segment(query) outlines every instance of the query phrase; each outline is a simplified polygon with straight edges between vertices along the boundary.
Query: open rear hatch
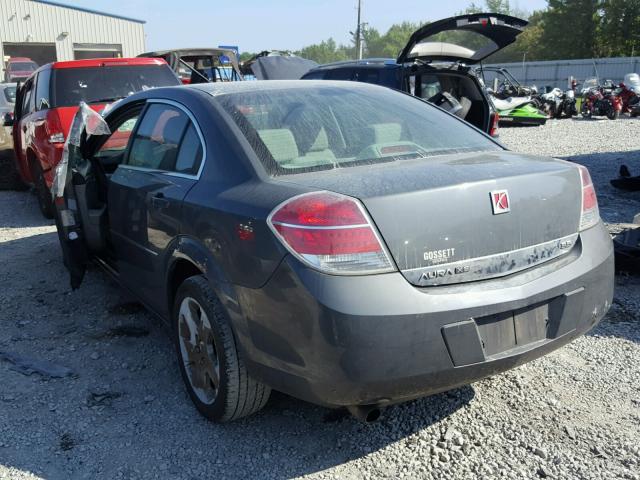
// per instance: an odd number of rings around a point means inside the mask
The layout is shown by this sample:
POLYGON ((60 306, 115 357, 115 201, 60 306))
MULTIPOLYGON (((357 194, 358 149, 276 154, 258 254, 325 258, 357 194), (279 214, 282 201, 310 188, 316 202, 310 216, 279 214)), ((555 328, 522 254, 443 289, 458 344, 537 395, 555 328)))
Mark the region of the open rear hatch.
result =
POLYGON ((428 24, 413 33, 405 47, 396 61, 401 64, 417 60, 426 61, 457 61, 467 64, 475 64, 511 44, 515 42, 517 37, 529 23, 524 20, 506 15, 491 13, 481 13, 451 17, 428 24))
POLYGON ((579 170, 570 163, 506 152, 441 156, 425 161, 406 161, 389 164, 336 170, 288 177, 290 181, 359 198, 371 216, 398 267, 408 281, 417 286, 433 286, 481 280, 507 275, 530 268, 570 252, 577 243, 582 204, 582 186, 579 170))

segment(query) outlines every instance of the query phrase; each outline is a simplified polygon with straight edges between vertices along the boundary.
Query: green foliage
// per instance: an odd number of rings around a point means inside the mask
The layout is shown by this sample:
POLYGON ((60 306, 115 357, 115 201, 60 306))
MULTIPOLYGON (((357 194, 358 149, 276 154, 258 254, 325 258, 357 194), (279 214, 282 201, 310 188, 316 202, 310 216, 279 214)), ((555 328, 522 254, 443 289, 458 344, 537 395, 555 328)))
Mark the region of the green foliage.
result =
MULTIPOLYGON (((548 5, 546 9, 530 13, 514 7, 510 0, 485 0, 483 4, 471 3, 462 13, 492 12, 505 14, 529 20, 529 25, 513 44, 488 58, 487 62, 503 63, 521 61, 591 58, 640 55, 640 0, 547 0, 548 5)), ((374 28, 365 28, 364 33, 364 58, 396 58, 407 42, 412 33, 427 22, 419 23, 408 21, 393 25, 384 34, 374 28)), ((355 42, 352 38, 351 45, 339 45, 331 38, 318 44, 308 46, 295 53, 320 63, 324 63, 355 58, 355 42)), ((437 41, 463 41, 472 48, 476 46, 475 41, 459 32, 444 32, 437 41)))
POLYGON ((318 44, 314 44, 303 48, 299 51, 294 53, 300 56, 314 61, 320 64, 328 63, 355 58, 355 46, 337 45, 334 39, 331 38, 318 44))

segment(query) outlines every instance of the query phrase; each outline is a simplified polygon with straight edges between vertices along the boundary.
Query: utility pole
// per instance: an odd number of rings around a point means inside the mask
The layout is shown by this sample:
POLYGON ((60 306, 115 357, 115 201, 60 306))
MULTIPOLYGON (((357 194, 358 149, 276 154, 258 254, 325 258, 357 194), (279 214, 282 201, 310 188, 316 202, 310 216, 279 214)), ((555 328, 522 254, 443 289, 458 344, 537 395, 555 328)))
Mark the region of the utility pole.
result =
POLYGON ((357 60, 362 60, 362 43, 361 20, 361 0, 358 0, 357 26, 356 31, 356 52, 357 60))

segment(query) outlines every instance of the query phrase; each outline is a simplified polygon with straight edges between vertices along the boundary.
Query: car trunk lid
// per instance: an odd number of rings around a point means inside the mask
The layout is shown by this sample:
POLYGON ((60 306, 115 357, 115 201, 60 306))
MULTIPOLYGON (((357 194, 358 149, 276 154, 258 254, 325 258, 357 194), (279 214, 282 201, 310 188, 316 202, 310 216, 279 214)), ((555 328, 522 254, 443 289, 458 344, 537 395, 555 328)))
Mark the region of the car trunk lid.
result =
POLYGON ((578 169, 567 162, 503 152, 447 155, 424 160, 408 161, 290 176, 281 180, 344 194, 360 199, 371 216, 398 267, 411 283, 418 286, 440 285, 485 279, 510 274, 536 265, 570 251, 577 241, 581 209, 582 188, 578 169))
POLYGON ((479 62, 503 48, 515 42, 517 37, 529 23, 527 21, 511 16, 493 13, 480 13, 463 15, 449 18, 428 24, 413 33, 405 47, 396 61, 401 64, 417 60, 428 61, 458 61, 468 64, 474 64, 479 62))

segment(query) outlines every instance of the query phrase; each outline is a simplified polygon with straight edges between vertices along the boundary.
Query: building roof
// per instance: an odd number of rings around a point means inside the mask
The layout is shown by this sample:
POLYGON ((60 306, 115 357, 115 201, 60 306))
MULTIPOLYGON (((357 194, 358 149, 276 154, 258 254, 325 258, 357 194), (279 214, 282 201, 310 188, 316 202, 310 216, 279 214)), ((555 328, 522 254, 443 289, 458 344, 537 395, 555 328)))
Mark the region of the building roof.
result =
POLYGON ((56 1, 44 0, 31 0, 31 1, 39 3, 53 6, 57 7, 70 9, 83 12, 88 13, 105 16, 138 23, 145 24, 146 21, 114 14, 107 13, 91 9, 71 5, 62 3, 56 1))

